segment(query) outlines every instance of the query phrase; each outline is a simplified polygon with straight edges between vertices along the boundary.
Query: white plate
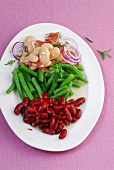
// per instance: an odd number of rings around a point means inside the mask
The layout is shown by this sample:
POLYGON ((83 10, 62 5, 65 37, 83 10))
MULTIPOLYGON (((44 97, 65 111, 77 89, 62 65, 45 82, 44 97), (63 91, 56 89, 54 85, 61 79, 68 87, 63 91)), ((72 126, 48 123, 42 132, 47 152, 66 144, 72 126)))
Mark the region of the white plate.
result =
POLYGON ((102 108, 104 100, 104 83, 102 73, 98 62, 95 55, 89 46, 76 34, 67 28, 56 24, 46 23, 42 23, 27 27, 16 35, 9 44, 4 53, 1 60, 0 67, 0 103, 2 112, 6 120, 10 127, 17 136, 23 141, 27 144, 33 147, 44 150, 51 151, 63 151, 68 150, 75 147, 84 141, 90 133, 95 125, 100 115, 102 108), (13 58, 11 52, 12 47, 15 42, 20 41, 24 41, 25 37, 29 35, 34 35, 37 39, 44 40, 44 34, 51 32, 61 32, 62 35, 69 37, 73 39, 78 43, 78 47, 80 52, 82 56, 82 63, 85 69, 85 73, 90 84, 84 86, 79 90, 75 89, 75 99, 82 96, 86 97, 86 101, 83 105, 82 110, 83 111, 82 116, 77 123, 75 123, 67 127, 68 131, 67 137, 62 140, 58 139, 58 135, 53 135, 53 136, 42 133, 38 128, 35 128, 31 131, 27 130, 31 126, 24 123, 20 114, 19 116, 14 115, 13 111, 16 104, 20 102, 20 100, 17 94, 13 92, 9 95, 5 94, 6 89, 8 88, 11 83, 12 77, 11 73, 16 65, 9 66, 3 65, 13 58))

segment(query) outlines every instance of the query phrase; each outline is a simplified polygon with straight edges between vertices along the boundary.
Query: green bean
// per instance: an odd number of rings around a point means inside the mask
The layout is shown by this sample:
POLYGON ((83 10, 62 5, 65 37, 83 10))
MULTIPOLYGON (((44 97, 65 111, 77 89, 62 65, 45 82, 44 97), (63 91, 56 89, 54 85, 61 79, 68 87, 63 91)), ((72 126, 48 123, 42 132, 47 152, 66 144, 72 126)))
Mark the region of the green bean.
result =
POLYGON ((36 90, 33 86, 31 82, 27 81, 27 84, 31 92, 32 93, 36 92, 36 90))
POLYGON ((58 78, 57 82, 62 82, 66 79, 63 78, 58 78))
POLYGON ((26 81, 30 82, 31 81, 31 77, 30 74, 24 71, 21 72, 23 73, 25 80, 26 78, 26 81))
POLYGON ((48 93, 49 93, 50 97, 52 95, 54 91, 57 86, 57 81, 59 74, 58 72, 54 72, 54 76, 51 88, 48 93))
POLYGON ((43 82, 43 76, 44 78, 43 71, 43 70, 39 68, 37 72, 38 72, 38 78, 39 82, 43 82))
POLYGON ((37 72, 36 72, 32 70, 26 66, 24 65, 20 65, 19 67, 21 71, 24 71, 37 78, 38 78, 38 76, 37 72))
POLYGON ((60 84, 60 88, 61 87, 66 85, 74 79, 74 75, 72 74, 71 74, 60 84))
POLYGON ((76 77, 77 79, 87 84, 88 82, 88 80, 86 78, 82 77, 78 76, 80 77, 76 77))
POLYGON ((54 76, 54 72, 48 80, 46 84, 47 89, 51 84, 53 80, 54 76))
MULTIPOLYGON (((17 69, 15 68, 13 72, 14 81, 18 92, 21 99, 23 99, 23 96, 22 89, 20 85, 19 78, 18 79, 17 69)), ((20 74, 20 73, 19 72, 19 74, 20 74)))
POLYGON ((6 90, 7 95, 8 94, 15 89, 15 85, 14 81, 13 81, 9 88, 6 90))
POLYGON ((73 96, 74 94, 74 93, 71 89, 70 92, 69 97, 73 96))
POLYGON ((32 82, 36 89, 39 97, 42 98, 42 90, 36 78, 34 76, 32 79, 32 82))
POLYGON ((83 75, 74 65, 70 65, 69 63, 69 71, 71 71, 71 73, 81 75, 79 76, 83 75))
POLYGON ((27 96, 23 88, 22 87, 22 91, 24 98, 27 97, 27 96))
POLYGON ((27 84, 24 77, 23 73, 19 73, 18 76, 19 76, 19 80, 21 84, 21 85, 25 92, 27 96, 30 100, 33 100, 34 98, 28 86, 27 85, 27 84))
POLYGON ((67 78, 69 75, 69 73, 65 72, 60 74, 61 78, 67 78))
POLYGON ((77 65, 76 68, 81 71, 84 71, 84 67, 81 65, 77 65))
POLYGON ((66 100, 68 98, 73 84, 73 82, 71 82, 67 85, 70 90, 65 96, 66 100))
POLYGON ((67 86, 62 86, 64 87, 60 87, 54 90, 54 94, 56 94, 65 89, 67 89, 67 86))
POLYGON ((48 72, 46 72, 45 75, 45 77, 51 77, 52 73, 48 72))
POLYGON ((73 80, 73 85, 72 86, 79 88, 81 87, 81 84, 77 82, 74 82, 73 80))
POLYGON ((50 97, 56 99, 61 97, 62 96, 67 95, 65 94, 69 93, 69 88, 68 88, 66 89, 65 89, 61 91, 56 94, 55 94, 52 96, 50 97))

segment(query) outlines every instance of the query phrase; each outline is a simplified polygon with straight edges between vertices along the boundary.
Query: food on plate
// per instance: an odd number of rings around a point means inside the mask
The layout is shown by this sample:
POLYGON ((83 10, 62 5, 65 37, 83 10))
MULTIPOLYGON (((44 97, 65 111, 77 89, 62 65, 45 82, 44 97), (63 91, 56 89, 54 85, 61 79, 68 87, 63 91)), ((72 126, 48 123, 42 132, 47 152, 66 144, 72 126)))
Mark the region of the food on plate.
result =
POLYGON ((50 33, 45 35, 45 40, 43 41, 37 39, 33 36, 30 35, 26 37, 24 42, 19 41, 15 43, 12 49, 13 55, 18 62, 18 66, 13 70, 13 80, 11 86, 7 89, 6 93, 8 94, 15 89, 16 89, 19 95, 22 100, 22 102, 15 107, 14 112, 17 115, 22 114, 24 122, 29 124, 34 127, 38 126, 44 133, 51 134, 59 134, 59 139, 62 139, 66 137, 67 133, 65 126, 75 122, 81 117, 81 109, 78 107, 85 102, 84 96, 76 100, 73 99, 69 100, 69 97, 74 95, 72 87, 76 88, 80 88, 85 83, 89 83, 85 76, 84 72, 84 68, 81 63, 81 55, 78 49, 78 46, 76 42, 70 38, 64 36, 60 37, 60 32, 55 33, 50 33))

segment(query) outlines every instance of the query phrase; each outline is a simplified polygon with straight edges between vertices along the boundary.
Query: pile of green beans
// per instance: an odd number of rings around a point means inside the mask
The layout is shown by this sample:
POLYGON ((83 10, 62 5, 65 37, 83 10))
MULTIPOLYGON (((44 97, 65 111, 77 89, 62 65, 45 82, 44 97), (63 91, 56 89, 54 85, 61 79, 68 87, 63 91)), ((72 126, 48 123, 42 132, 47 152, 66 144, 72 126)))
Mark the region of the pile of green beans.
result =
POLYGON ((42 97, 42 92, 48 92, 49 96, 56 99, 62 96, 64 96, 67 98, 66 99, 74 94, 72 90, 72 87, 80 88, 83 84, 84 83, 88 83, 88 80, 85 78, 83 73, 84 69, 82 65, 74 66, 70 64, 65 64, 60 62, 56 62, 49 67, 49 71, 45 71, 39 68, 38 69, 34 71, 24 65, 19 65, 18 68, 14 68, 13 75, 13 80, 11 85, 6 91, 7 95, 8 94, 15 89, 17 90, 20 97, 22 100, 24 97, 28 97, 31 101, 32 100, 37 96, 40 98, 42 97))

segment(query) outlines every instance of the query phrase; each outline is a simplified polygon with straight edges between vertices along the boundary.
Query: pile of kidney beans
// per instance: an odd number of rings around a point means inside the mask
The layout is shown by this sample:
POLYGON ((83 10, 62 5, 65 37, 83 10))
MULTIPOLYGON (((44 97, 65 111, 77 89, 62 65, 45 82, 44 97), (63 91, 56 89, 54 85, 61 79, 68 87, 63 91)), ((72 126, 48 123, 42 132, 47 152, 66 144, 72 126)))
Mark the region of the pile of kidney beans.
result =
POLYGON ((61 96, 59 100, 57 99, 49 98, 48 92, 42 93, 42 98, 35 97, 34 100, 30 100, 26 97, 24 98, 22 102, 17 105, 14 110, 14 113, 19 116, 20 112, 23 116, 23 121, 31 125, 34 127, 38 126, 42 131, 43 132, 51 135, 55 134, 59 134, 59 139, 61 139, 65 138, 67 134, 67 130, 63 127, 66 125, 70 125, 72 123, 76 122, 81 116, 81 110, 82 109, 78 108, 81 104, 85 102, 85 98, 83 97, 79 98, 76 100, 72 99, 68 101, 66 101, 64 96, 61 96))

